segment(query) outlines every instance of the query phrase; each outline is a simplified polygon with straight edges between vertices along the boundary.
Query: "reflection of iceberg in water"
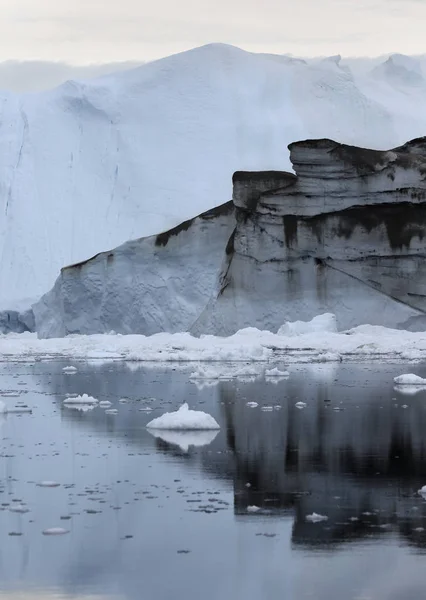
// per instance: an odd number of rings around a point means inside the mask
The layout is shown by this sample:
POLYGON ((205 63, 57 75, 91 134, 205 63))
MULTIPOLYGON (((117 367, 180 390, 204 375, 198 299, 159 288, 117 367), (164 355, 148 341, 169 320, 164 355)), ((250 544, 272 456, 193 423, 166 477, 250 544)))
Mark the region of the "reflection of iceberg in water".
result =
POLYGON ((192 431, 184 431, 162 430, 148 429, 149 433, 156 438, 161 440, 166 443, 177 446, 184 452, 188 452, 190 446, 201 447, 209 445, 216 437, 219 430, 192 431))
MULTIPOLYGON (((289 380, 275 389, 266 389, 258 382, 241 390, 225 381, 220 386, 221 399, 226 422, 228 447, 232 451, 234 464, 234 510, 237 515, 246 515, 248 506, 258 506, 272 515, 291 514, 295 516, 292 539, 296 546, 313 546, 330 549, 341 543, 396 533, 418 547, 426 547, 426 504, 417 492, 425 483, 424 468, 426 457, 426 429, 425 392, 409 398, 394 391, 392 369, 389 365, 369 370, 368 366, 350 365, 317 374, 304 368, 296 369, 289 380), (262 396, 269 405, 281 404, 282 411, 270 413, 260 413, 247 408, 247 402, 259 400, 262 396), (328 516, 327 522, 313 524, 306 521, 306 516, 314 513, 328 516), (295 402, 306 401, 307 407, 302 411, 296 410, 295 402), (341 407, 346 410, 335 412, 334 407, 341 407)), ((206 457, 206 461, 216 461, 215 471, 229 472, 229 459, 224 453, 218 457, 206 457)))

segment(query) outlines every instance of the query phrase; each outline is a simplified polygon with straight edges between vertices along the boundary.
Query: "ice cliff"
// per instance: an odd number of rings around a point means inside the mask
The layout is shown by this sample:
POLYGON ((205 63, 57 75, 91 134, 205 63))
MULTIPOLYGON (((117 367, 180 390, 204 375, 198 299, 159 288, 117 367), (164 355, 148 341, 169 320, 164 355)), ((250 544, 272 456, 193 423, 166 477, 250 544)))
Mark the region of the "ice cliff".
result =
POLYGON ((415 327, 416 321, 423 322, 426 309, 426 267, 423 237, 426 233, 426 138, 420 138, 388 151, 376 151, 345 145, 326 139, 301 141, 290 145, 290 158, 295 172, 235 172, 233 179, 233 201, 223 205, 162 234, 125 243, 114 250, 101 253, 89 260, 63 269, 52 290, 33 306, 39 337, 56 337, 74 333, 144 333, 190 331, 195 334, 210 333, 227 335, 247 325, 276 331, 285 320, 309 319, 316 314, 330 311, 337 315, 339 328, 348 328, 365 322, 392 327, 415 327))
POLYGON ((359 75, 335 57, 324 61, 303 61, 284 56, 249 53, 231 46, 213 44, 149 63, 132 70, 87 81, 70 81, 53 90, 27 94, 0 93, 0 309, 17 309, 23 299, 37 299, 51 288, 60 268, 142 236, 152 235, 225 202, 231 197, 231 177, 235 170, 289 169, 290 165, 283 147, 296 139, 331 137, 345 143, 382 149, 396 146, 426 130, 426 81, 419 58, 395 56, 381 65, 381 73, 359 75))

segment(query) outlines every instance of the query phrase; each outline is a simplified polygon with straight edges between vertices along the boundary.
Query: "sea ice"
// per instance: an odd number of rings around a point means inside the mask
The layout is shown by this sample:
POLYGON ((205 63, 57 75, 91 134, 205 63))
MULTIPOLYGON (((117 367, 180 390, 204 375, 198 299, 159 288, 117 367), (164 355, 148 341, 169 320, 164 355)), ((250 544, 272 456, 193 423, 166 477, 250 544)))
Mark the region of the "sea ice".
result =
POLYGON ((73 366, 67 366, 63 368, 62 371, 67 374, 74 374, 77 372, 77 368, 73 366))
POLYGON ((318 514, 314 512, 310 515, 308 515, 306 516, 306 520, 307 522, 316 523, 326 521, 328 520, 328 517, 323 515, 318 514))
POLYGON ((43 535, 63 535, 69 533, 69 530, 67 530, 63 528, 55 527, 56 528, 51 528, 43 530, 43 535))
POLYGON ((166 413, 159 417, 154 419, 147 424, 147 428, 153 429, 172 430, 213 430, 220 429, 220 427, 214 418, 210 415, 201 411, 190 410, 187 403, 184 403, 177 411, 166 413))
POLYGON ((404 374, 394 378, 394 383, 399 386, 403 386, 407 385, 411 386, 415 385, 416 386, 426 386, 426 379, 420 377, 414 374, 404 374))
POLYGON ((196 431, 179 431, 163 430, 149 429, 149 431, 154 437, 162 440, 167 443, 178 446, 184 452, 188 452, 190 446, 201 447, 209 445, 216 437, 218 433, 218 430, 196 431))
POLYGON ((79 395, 75 397, 68 397, 65 401, 64 399, 64 404, 68 405, 77 404, 90 405, 94 405, 98 404, 99 400, 95 398, 86 394, 82 394, 84 395, 79 395))
POLYGON ((305 408, 308 405, 305 403, 300 401, 295 404, 295 406, 296 408, 301 409, 305 408))

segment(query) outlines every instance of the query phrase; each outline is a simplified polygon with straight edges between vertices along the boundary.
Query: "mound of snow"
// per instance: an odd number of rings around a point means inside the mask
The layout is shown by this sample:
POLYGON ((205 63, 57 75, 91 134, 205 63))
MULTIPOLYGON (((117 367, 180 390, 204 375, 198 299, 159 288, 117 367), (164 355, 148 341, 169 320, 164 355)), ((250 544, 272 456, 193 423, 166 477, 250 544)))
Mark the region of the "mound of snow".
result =
POLYGON ((215 430, 220 429, 220 427, 214 418, 210 415, 201 411, 190 410, 187 403, 184 403, 177 411, 166 413, 159 417, 154 419, 147 424, 147 428, 151 429, 172 430, 215 430))
POLYGON ((313 333, 337 333, 337 324, 336 315, 329 313, 324 313, 326 314, 316 316, 310 321, 303 321, 287 322, 279 328, 278 335, 286 337, 303 335, 313 333))
POLYGON ((155 429, 149 429, 150 433, 156 438, 160 439, 165 442, 179 447, 184 452, 188 452, 190 446, 201 447, 209 445, 216 437, 218 432, 217 430, 193 431, 175 431, 165 430, 159 431, 155 429))
POLYGON ((394 383, 399 386, 426 386, 426 379, 420 377, 414 374, 404 374, 394 378, 394 383))
POLYGON ((82 394, 84 395, 80 395, 73 397, 69 397, 64 400, 64 404, 71 405, 75 404, 78 405, 78 404, 85 405, 94 405, 98 404, 99 400, 95 398, 86 394, 82 394))

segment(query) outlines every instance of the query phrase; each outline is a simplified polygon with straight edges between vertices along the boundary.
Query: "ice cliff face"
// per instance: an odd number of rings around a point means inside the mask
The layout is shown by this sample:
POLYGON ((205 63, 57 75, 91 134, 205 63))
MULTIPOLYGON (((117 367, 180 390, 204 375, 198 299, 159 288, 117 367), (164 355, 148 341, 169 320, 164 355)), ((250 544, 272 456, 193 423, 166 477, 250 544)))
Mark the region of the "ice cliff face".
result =
POLYGON ((41 337, 62 336, 71 333, 119 332, 151 334, 158 331, 228 334, 248 325, 275 331, 285 320, 308 319, 321 312, 336 312, 339 328, 346 328, 366 322, 395 327, 421 319, 426 311, 426 265, 423 239, 426 233, 426 138, 421 138, 389 151, 376 151, 344 145, 325 139, 298 142, 290 145, 290 158, 295 172, 236 172, 233 179, 233 201, 161 235, 130 242, 83 263, 63 269, 53 289, 34 306, 37 330, 41 337))
POLYGON ((345 143, 387 149, 426 130, 426 81, 417 59, 393 57, 379 75, 358 77, 336 57, 323 61, 304 61, 282 56, 249 53, 230 46, 210 45, 146 64, 133 70, 85 82, 70 81, 53 90, 30 94, 0 93, 0 309, 17 309, 18 302, 28 297, 34 301, 51 288, 60 268, 139 237, 153 235, 226 201, 231 197, 231 176, 235 170, 289 169, 290 165, 283 146, 297 139, 331 137, 345 143), (416 85, 411 84, 415 73, 416 85))

